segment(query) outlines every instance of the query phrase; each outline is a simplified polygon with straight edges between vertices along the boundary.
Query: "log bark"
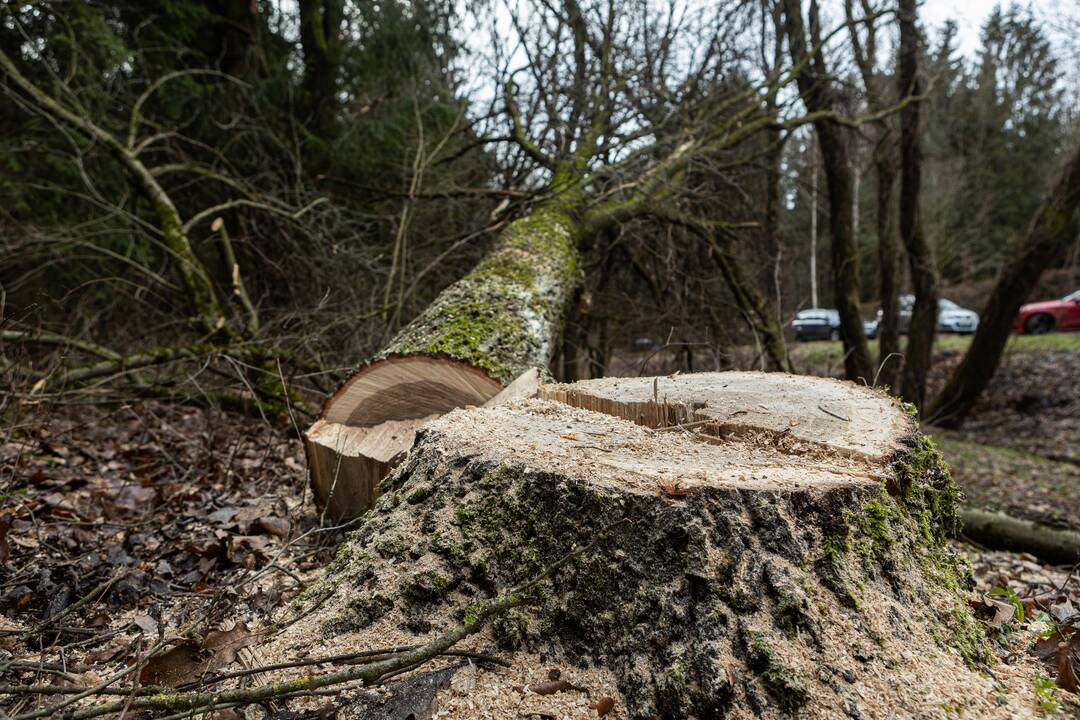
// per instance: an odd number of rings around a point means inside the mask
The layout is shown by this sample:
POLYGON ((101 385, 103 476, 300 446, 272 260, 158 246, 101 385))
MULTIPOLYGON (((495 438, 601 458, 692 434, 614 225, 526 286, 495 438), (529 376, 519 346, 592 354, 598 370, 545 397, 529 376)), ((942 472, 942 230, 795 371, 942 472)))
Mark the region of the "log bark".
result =
POLYGON ((1002 513, 976 509, 967 509, 961 512, 964 536, 986 547, 1017 552, 1026 552, 1037 556, 1048 562, 1063 565, 1072 565, 1080 561, 1080 533, 1072 530, 1050 527, 1002 513))
POLYGON ((980 323, 970 346, 961 362, 935 400, 926 416, 934 423, 947 427, 956 427, 961 424, 993 377, 1010 334, 1013 322, 1020 307, 1027 299, 1044 269, 1060 257, 1075 238, 1075 219, 1080 203, 1080 148, 1077 148, 1034 216, 1022 241, 1011 249, 1010 257, 1002 269, 980 318, 980 323))
POLYGON ((313 490, 331 518, 354 517, 370 508, 375 496, 375 487, 397 458, 412 445, 416 428, 426 420, 464 405, 482 405, 530 367, 547 367, 559 338, 566 306, 578 282, 577 223, 566 210, 546 206, 508 226, 489 255, 475 269, 442 292, 424 312, 401 331, 377 357, 358 368, 324 405, 320 419, 304 436, 313 490))
MULTIPOLYGON (((1001 708, 984 690, 989 680, 966 664, 985 661, 987 649, 964 596, 968 570, 952 553, 946 535, 956 522, 957 491, 938 454, 897 401, 877 391, 834 380, 763 373, 710 373, 675 377, 607 379, 540 387, 539 397, 488 408, 457 409, 423 426, 406 460, 383 482, 383 494, 322 579, 307 589, 292 609, 300 619, 274 640, 280 648, 307 646, 317 636, 326 652, 380 643, 409 644, 465 621, 489 600, 606 533, 601 549, 549 574, 526 605, 510 612, 474 639, 482 647, 497 644, 543 664, 532 670, 589 665, 611 675, 624 716, 635 718, 789 717, 801 711, 820 717, 933 717, 944 703, 963 701, 975 717, 1008 716, 1033 698, 1009 695, 1001 708)), ((488 698, 510 693, 530 680, 510 669, 484 682, 488 698)))

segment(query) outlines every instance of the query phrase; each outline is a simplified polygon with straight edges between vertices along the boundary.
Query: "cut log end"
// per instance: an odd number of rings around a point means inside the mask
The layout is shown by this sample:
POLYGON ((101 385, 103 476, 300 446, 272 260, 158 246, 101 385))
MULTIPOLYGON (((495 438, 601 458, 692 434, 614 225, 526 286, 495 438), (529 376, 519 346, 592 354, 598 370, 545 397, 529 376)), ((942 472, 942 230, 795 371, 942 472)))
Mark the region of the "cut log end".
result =
POLYGON ((545 578, 528 607, 499 619, 479 641, 603 667, 614 677, 630 718, 722 717, 731 713, 781 718, 812 704, 815 716, 840 716, 857 711, 868 717, 936 715, 942 702, 974 701, 973 714, 1005 715, 1031 700, 1027 696, 1000 707, 982 699, 986 679, 969 668, 985 659, 986 648, 963 595, 966 572, 946 543, 946 530, 956 519, 956 490, 941 460, 898 403, 852 384, 740 373, 592 382, 539 389, 544 399, 521 399, 499 407, 459 409, 423 425, 407 458, 383 483, 384 494, 323 579, 295 609, 304 616, 279 641, 301 643, 318 634, 330 648, 362 646, 372 636, 404 645, 460 623, 476 603, 528 580, 609 528, 599 548, 545 578), (603 413, 571 405, 604 404, 603 413))
POLYGON ((441 356, 412 355, 388 357, 360 368, 326 403, 322 416, 305 434, 305 449, 313 492, 328 516, 337 519, 356 517, 371 508, 376 497, 378 483, 412 445, 417 428, 425 422, 457 407, 481 405, 503 390, 502 384, 482 371, 465 363, 441 356))

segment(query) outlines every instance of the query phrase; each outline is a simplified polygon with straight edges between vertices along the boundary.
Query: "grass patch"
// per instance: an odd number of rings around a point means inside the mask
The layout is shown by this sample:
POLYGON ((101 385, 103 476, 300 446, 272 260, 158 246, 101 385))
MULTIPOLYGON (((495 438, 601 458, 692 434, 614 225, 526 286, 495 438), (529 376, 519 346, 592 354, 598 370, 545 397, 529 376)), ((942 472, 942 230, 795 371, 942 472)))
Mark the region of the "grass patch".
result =
MULTIPOLYGON (((842 341, 820 341, 803 343, 792 342, 789 347, 791 356, 797 367, 803 370, 842 366, 843 352, 842 341)), ((1011 335, 1005 350, 1006 354, 1015 353, 1038 352, 1052 350, 1080 351, 1080 333, 1050 333, 1042 335, 1011 335)), ((969 335, 941 334, 935 339, 935 353, 956 352, 965 352, 969 346, 973 336, 969 335)), ((903 335, 900 340, 901 350, 906 347, 907 337, 903 335)), ((870 341, 871 349, 876 351, 877 347, 876 341, 870 341)))

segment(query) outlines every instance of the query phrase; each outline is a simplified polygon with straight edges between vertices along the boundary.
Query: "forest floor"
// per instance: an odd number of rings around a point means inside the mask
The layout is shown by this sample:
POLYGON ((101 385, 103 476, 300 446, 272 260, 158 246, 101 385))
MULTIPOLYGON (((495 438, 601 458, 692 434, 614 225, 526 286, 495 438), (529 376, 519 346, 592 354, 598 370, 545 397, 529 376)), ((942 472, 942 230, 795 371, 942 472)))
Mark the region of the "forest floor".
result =
MULTIPOLYGON (((302 449, 294 431, 220 412, 149 402, 117 407, 29 408, 0 434, 0 684, 0 711, 14 716, 64 702, 77 691, 111 682, 111 687, 132 689, 134 680, 143 684, 216 686, 211 678, 227 669, 261 667, 257 645, 277 631, 273 620, 332 557, 346 527, 331 527, 318 515, 308 490, 302 449), (28 685, 49 685, 47 695, 27 694, 28 685)), ((1079 343, 1071 348, 1045 347, 1010 353, 977 420, 961 432, 938 436, 970 501, 1063 525, 1075 525, 1080 514, 1076 459, 1079 343)), ((992 552, 958 543, 971 560, 978 583, 971 600, 983 614, 1003 662, 1042 662, 1041 714, 1080 713, 1080 703, 1052 688, 1060 661, 1053 627, 1080 627, 1080 572, 1075 568, 1049 566, 1029 556, 992 552), (1001 612, 1002 603, 1016 604, 1018 613, 1001 612)), ((342 696, 333 690, 316 699, 324 709, 288 714, 281 702, 264 705, 277 720, 330 717, 342 696)), ((236 710, 221 710, 216 720, 239 720, 236 710)), ((337 669, 326 664, 297 671, 337 669)), ((938 364, 944 366, 951 356, 941 353, 938 364)))

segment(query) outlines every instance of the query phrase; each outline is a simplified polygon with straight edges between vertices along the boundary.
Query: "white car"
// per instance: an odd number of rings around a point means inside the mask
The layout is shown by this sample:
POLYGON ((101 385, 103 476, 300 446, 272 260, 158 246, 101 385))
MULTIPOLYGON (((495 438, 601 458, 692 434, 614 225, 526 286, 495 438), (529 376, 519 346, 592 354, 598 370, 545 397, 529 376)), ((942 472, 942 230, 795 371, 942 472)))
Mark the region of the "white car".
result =
MULTIPOLYGON (((962 307, 947 299, 941 298, 938 302, 938 331, 945 333, 971 334, 975 332, 979 323, 979 316, 976 312, 962 307)), ((908 332, 915 299, 913 294, 903 294, 898 297, 898 328, 901 333, 908 332)), ((883 313, 879 310, 877 316, 880 323, 883 313)))

